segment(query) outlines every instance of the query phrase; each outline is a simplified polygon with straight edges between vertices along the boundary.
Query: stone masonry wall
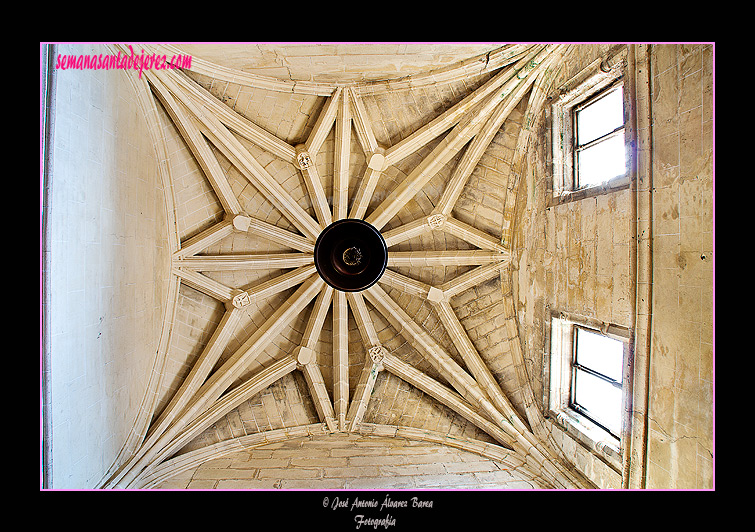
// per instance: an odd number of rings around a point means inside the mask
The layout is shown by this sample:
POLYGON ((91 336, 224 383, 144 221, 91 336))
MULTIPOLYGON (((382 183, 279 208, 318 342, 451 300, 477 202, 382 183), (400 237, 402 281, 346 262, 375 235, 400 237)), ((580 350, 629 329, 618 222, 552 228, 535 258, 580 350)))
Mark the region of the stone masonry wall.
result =
POLYGON ((527 481, 513 469, 473 453, 439 445, 402 439, 348 434, 334 434, 326 437, 315 437, 265 445, 254 449, 238 452, 212 460, 163 482, 157 489, 415 489, 510 489, 525 490, 537 488, 532 481, 527 481))
MULTIPOLYGON (((169 287, 170 242, 166 229, 170 220, 150 124, 141 105, 146 99, 146 89, 133 80, 129 71, 56 69, 52 158, 49 202, 44 206, 48 229, 45 253, 45 267, 49 289, 45 305, 50 378, 52 452, 51 485, 57 489, 93 487, 118 454, 129 435, 141 406, 160 341, 169 287)), ((109 54, 105 45, 63 44, 57 48, 58 55, 109 54)))
MULTIPOLYGON (((548 326, 551 311, 567 312, 593 317, 623 326, 631 325, 631 288, 629 284, 630 194, 628 189, 549 206, 551 172, 549 166, 549 144, 545 142, 548 124, 544 113, 536 124, 538 142, 528 155, 528 169, 521 179, 517 203, 518 214, 514 244, 517 259, 512 274, 513 289, 517 306, 518 325, 528 375, 537 404, 544 411, 544 391, 549 385, 544 369, 548 326)), ((546 418, 546 427, 567 458, 601 488, 617 488, 621 487, 621 474, 578 443, 559 426, 546 418)), ((574 76, 608 49, 606 45, 579 46, 564 66, 557 86, 574 76)))
POLYGON ((713 401, 714 380, 713 351, 713 252, 714 224, 713 185, 713 50, 711 45, 657 45, 651 47, 651 75, 653 123, 653 325, 650 358, 650 389, 647 488, 711 488, 713 484, 713 401))
MULTIPOLYGON (((652 189, 641 191, 642 201, 650 197, 650 204, 639 204, 638 215, 651 219, 638 222, 651 225, 652 272, 638 271, 638 282, 652 284, 652 308, 638 311, 652 313, 648 418, 648 469, 644 481, 647 488, 708 488, 712 487, 713 387, 713 282, 712 47, 708 45, 668 45, 651 45, 650 63, 652 124, 644 133, 651 140, 652 177, 646 168, 639 168, 642 186, 652 178, 652 189)), ((520 213, 515 243, 517 259, 513 278, 519 325, 528 373, 536 399, 543 409, 543 389, 549 385, 543 374, 547 321, 552 310, 570 312, 627 327, 633 326, 633 289, 630 280, 631 248, 633 191, 626 189, 548 207, 548 156, 546 143, 542 141, 530 155, 527 175, 522 177, 518 206, 520 213)), ((621 470, 611 467, 553 423, 547 422, 568 458, 601 487, 621 487, 621 470)), ((606 50, 597 46, 581 46, 562 74, 562 79, 569 79, 606 50)), ((538 137, 544 140, 546 123, 543 116, 538 137)), ((634 360, 644 364, 646 353, 637 353, 634 360)), ((639 244, 647 243, 648 235, 641 234, 639 244)))

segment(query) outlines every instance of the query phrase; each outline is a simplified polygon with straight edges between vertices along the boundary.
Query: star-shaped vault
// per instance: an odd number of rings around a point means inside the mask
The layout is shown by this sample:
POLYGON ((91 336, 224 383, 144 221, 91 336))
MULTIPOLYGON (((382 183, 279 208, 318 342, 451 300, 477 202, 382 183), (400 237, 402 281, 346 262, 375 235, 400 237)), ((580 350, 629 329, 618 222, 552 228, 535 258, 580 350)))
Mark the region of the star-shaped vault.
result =
MULTIPOLYGON (((293 437, 344 432, 406 437, 459 446, 528 472, 544 487, 582 487, 584 482, 562 462, 542 431, 519 349, 515 319, 492 325, 507 328, 523 398, 516 406, 472 340, 453 300, 473 288, 510 276, 513 203, 531 133, 531 120, 541 111, 548 89, 568 45, 509 45, 487 54, 484 75, 472 90, 390 145, 381 144, 374 129, 376 110, 364 102, 382 90, 420 90, 425 85, 457 81, 467 74, 457 68, 387 83, 332 84, 282 81, 236 73, 195 58, 190 72, 169 69, 144 71, 151 92, 179 133, 223 209, 222 219, 208 215, 208 226, 180 243, 173 254, 172 273, 180 282, 224 304, 222 316, 179 385, 102 487, 151 487, 189 467, 222 453, 293 437), (313 254, 316 238, 325 227, 344 218, 363 219, 381 232, 388 248, 388 268, 376 284, 361 292, 342 292, 326 284, 315 269, 313 254), (216 79, 272 90, 316 95, 324 102, 305 137, 296 144, 272 134, 211 93, 200 81, 216 79), (474 225, 474 218, 463 219, 455 211, 468 181, 492 141, 515 109, 523 113, 515 147, 511 150, 509 195, 499 235, 474 225), (265 389, 299 371, 318 419, 291 420, 283 429, 261 430, 211 445, 196 444, 203 432, 265 389), (380 375, 388 373, 475 427, 477 437, 456 439, 399 422, 385 423, 366 419, 372 405, 381 404, 380 375), (257 243, 255 253, 237 252, 222 243, 235 236, 257 243), (240 191, 229 178, 232 171, 249 185, 240 191), (281 180, 280 167, 286 167, 291 179, 281 180), (418 200, 429 206, 429 213, 416 208, 418 200), (349 334, 350 319, 359 334, 349 334)), ((514 314, 510 295, 502 303, 514 314)))

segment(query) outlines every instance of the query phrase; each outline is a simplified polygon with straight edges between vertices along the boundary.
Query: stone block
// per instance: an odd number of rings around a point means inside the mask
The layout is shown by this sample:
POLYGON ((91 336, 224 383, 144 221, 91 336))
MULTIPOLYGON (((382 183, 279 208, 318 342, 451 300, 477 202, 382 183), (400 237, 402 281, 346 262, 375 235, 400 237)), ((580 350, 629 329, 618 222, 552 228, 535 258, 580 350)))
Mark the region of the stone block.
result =
POLYGON ((277 468, 263 469, 259 471, 259 479, 313 479, 320 478, 320 469, 307 469, 299 467, 292 467, 290 468, 277 468))
POLYGON ((286 489, 313 490, 328 490, 332 489, 337 490, 346 488, 348 480, 346 479, 334 479, 323 478, 319 479, 304 479, 300 480, 296 479, 285 479, 280 482, 280 489, 286 489))
POLYGON ((295 467, 313 468, 320 467, 332 467, 345 466, 348 458, 338 457, 311 457, 307 456, 305 457, 290 458, 290 466, 295 467))
MULTIPOLYGON (((192 480, 185 489, 200 489, 204 490, 209 489, 217 489, 218 480, 192 480)), ((168 485, 161 485, 161 488, 168 489, 168 485)))
POLYGON ((467 473, 476 472, 494 472, 499 470, 495 463, 489 460, 485 461, 464 462, 444 463, 443 466, 449 474, 467 473))
POLYGON ((452 475, 428 475, 413 477, 417 488, 430 488, 449 489, 458 488, 462 486, 476 487, 479 483, 472 473, 452 475))
POLYGON ((353 478, 347 479, 346 486, 347 489, 371 490, 376 489, 410 489, 416 487, 415 478, 410 476, 395 476, 391 477, 369 478, 353 478))
POLYGON ((199 468, 192 479, 198 480, 209 479, 250 479, 255 477, 257 473, 257 469, 211 469, 199 468))
POLYGON ((227 490, 243 490, 266 489, 275 489, 280 487, 279 481, 274 479, 226 479, 226 480, 217 480, 214 489, 227 490))
POLYGON ((339 478, 362 477, 367 477, 371 478, 380 476, 380 472, 377 466, 348 466, 346 467, 328 467, 323 469, 323 478, 339 478))
POLYGON ((418 476, 431 475, 443 475, 446 471, 441 463, 417 464, 407 463, 409 464, 397 465, 380 465, 380 471, 386 475, 414 475, 418 476))

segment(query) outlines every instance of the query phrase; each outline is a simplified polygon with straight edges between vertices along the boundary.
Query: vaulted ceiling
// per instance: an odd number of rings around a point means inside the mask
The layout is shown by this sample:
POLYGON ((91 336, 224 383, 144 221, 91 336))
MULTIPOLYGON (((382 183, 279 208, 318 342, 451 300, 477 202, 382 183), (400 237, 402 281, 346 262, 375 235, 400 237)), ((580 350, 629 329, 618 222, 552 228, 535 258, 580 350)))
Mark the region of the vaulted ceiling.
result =
POLYGON ((101 487, 153 487, 186 469, 233 450, 304 436, 349 433, 410 438, 471 450, 532 477, 542 487, 583 487, 589 485, 561 459, 544 432, 525 368, 510 280, 517 191, 527 148, 535 139, 530 125, 542 109, 548 89, 570 48, 566 45, 514 45, 426 46, 424 54, 406 47, 381 51, 378 46, 346 49, 266 45, 210 45, 144 46, 146 52, 192 55, 191 69, 144 70, 159 121, 165 158, 166 194, 173 234, 171 275, 176 285, 169 317, 170 338, 161 351, 141 423, 101 487), (361 218, 380 231, 388 248, 387 270, 375 285, 361 292, 344 292, 327 285, 317 272, 312 255, 317 237, 330 223, 345 218, 361 218))

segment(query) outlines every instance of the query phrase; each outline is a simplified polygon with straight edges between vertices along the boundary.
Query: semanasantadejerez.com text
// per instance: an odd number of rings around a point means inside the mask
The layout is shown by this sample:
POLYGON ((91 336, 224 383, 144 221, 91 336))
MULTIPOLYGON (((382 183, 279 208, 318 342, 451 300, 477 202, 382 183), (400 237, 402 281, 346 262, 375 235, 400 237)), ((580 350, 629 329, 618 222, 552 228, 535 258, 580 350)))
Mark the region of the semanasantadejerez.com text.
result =
POLYGON ((192 57, 187 55, 173 55, 168 62, 167 55, 147 54, 142 50, 140 55, 135 55, 132 46, 128 45, 130 55, 123 54, 119 51, 115 54, 83 55, 72 55, 58 54, 55 68, 63 70, 67 69, 90 70, 106 69, 139 70, 139 79, 141 77, 143 70, 153 69, 158 70, 180 68, 190 68, 192 57))

